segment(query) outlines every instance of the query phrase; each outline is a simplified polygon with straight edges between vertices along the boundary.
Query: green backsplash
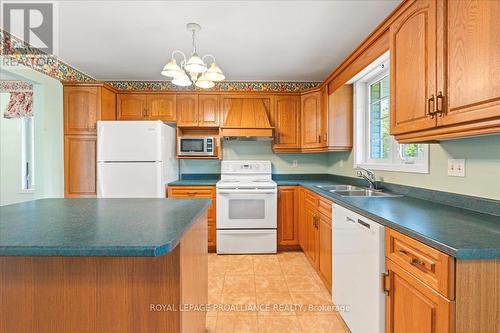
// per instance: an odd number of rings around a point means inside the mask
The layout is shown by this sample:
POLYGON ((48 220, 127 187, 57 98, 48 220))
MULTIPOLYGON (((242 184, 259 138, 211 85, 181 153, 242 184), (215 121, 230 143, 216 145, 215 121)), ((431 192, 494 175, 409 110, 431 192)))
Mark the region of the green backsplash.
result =
MULTIPOLYGON (((431 144, 429 151, 429 174, 424 174, 382 171, 375 171, 378 179, 387 182, 455 193, 482 197, 500 200, 500 134, 480 137, 443 141, 438 144, 431 144), (460 159, 466 159, 466 177, 451 177, 447 175, 447 158, 460 159)), ((353 166, 353 153, 349 152, 342 153, 331 153, 328 157, 329 163, 328 173, 347 176, 356 176, 353 166)))
MULTIPOLYGON (((271 148, 272 144, 271 141, 223 141, 223 159, 228 160, 271 160, 273 167, 273 173, 326 173, 329 167, 327 154, 274 154, 271 148), (292 166, 295 159, 297 162, 297 167, 292 166)), ((220 173, 220 161, 202 160, 181 160, 180 165, 181 173, 220 173)))
MULTIPOLYGON (((424 174, 382 171, 376 171, 377 179, 393 183, 455 193, 482 197, 500 200, 500 135, 493 135, 479 137, 444 141, 438 144, 431 144, 429 152, 430 157, 429 174, 424 174), (447 176, 447 158, 466 159, 466 177, 453 177, 447 176)), ((321 154, 274 154, 271 149, 271 141, 223 141, 223 158, 229 160, 243 159, 254 160, 262 159, 271 161, 273 165, 273 173, 327 173, 355 177, 355 170, 353 166, 353 154, 349 152, 337 152, 321 154), (297 167, 293 167, 294 159, 298 163, 297 167)), ((220 161, 181 160, 181 173, 220 173, 220 161)))

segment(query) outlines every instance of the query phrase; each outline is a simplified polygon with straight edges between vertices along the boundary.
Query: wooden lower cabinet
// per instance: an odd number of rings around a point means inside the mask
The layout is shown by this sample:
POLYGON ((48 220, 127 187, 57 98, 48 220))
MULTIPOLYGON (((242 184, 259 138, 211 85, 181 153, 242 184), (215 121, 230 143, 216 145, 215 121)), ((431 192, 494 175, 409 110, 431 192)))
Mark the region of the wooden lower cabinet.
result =
POLYGON ((206 199, 211 199, 212 203, 209 208, 207 213, 208 235, 208 248, 210 252, 215 252, 216 248, 216 190, 215 186, 169 186, 167 190, 167 196, 170 198, 195 199, 197 198, 206 199))
POLYGON ((331 210, 332 202, 308 190, 301 187, 298 190, 298 229, 299 233, 298 238, 300 246, 313 267, 314 267, 323 281, 327 289, 331 291, 332 271, 332 243, 331 210))
POLYGON ((388 294, 386 297, 386 333, 445 333, 454 332, 454 312, 455 302, 449 300, 390 260, 386 260, 386 265, 389 276, 388 294))
POLYGON ((331 218, 326 217, 322 214, 319 214, 318 230, 319 238, 319 274, 328 289, 331 291, 332 277, 332 231, 331 218))
POLYGON ((282 250, 299 249, 298 228, 298 192, 296 186, 278 186, 278 210, 277 215, 278 221, 278 249, 282 250))

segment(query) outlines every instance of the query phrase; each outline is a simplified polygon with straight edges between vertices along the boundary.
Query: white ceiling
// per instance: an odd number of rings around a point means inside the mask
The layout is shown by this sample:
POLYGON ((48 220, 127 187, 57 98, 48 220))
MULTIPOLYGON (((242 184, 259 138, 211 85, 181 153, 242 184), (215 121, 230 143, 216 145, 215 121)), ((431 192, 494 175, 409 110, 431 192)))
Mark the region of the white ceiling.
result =
POLYGON ((190 52, 191 35, 184 29, 187 22, 198 22, 203 28, 197 36, 198 53, 202 55, 208 53, 213 54, 229 80, 258 81, 322 81, 398 4, 400 0, 349 0, 313 1, 58 1, 59 39, 58 56, 67 63, 100 80, 161 80, 166 78, 158 74, 174 49, 180 49, 186 53, 190 52))

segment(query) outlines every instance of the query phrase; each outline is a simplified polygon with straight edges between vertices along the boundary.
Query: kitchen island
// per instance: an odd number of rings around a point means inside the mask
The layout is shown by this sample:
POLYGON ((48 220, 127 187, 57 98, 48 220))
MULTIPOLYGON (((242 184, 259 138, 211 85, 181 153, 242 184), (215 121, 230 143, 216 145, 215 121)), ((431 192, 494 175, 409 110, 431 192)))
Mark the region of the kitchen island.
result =
POLYGON ((42 199, 33 201, 0 207, 0 332, 32 333, 55 332, 205 332, 205 312, 203 307, 207 302, 207 210, 211 200, 131 199, 42 199), (190 304, 196 307, 183 312, 190 304))

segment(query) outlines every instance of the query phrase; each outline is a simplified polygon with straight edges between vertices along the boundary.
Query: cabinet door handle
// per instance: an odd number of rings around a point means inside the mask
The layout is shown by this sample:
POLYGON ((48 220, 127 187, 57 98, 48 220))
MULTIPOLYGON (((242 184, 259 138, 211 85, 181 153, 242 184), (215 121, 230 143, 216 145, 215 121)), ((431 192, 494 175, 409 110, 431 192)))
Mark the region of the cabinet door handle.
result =
POLYGON ((195 195, 198 193, 196 192, 185 192, 189 195, 195 195))
POLYGON ((381 278, 382 284, 382 289, 386 296, 389 296, 390 292, 390 281, 388 281, 390 278, 389 272, 387 271, 383 273, 382 274, 382 280, 381 278))
POLYGON ((430 116, 431 119, 434 119, 435 115, 435 97, 433 93, 429 99, 428 97, 427 104, 427 115, 430 116), (432 109, 431 106, 431 102, 432 104, 432 109))
POLYGON ((444 113, 443 109, 444 97, 442 91, 439 91, 436 97, 436 111, 435 113, 440 117, 442 117, 444 113))
POLYGON ((321 143, 321 134, 319 134, 318 137, 318 143, 321 143))

